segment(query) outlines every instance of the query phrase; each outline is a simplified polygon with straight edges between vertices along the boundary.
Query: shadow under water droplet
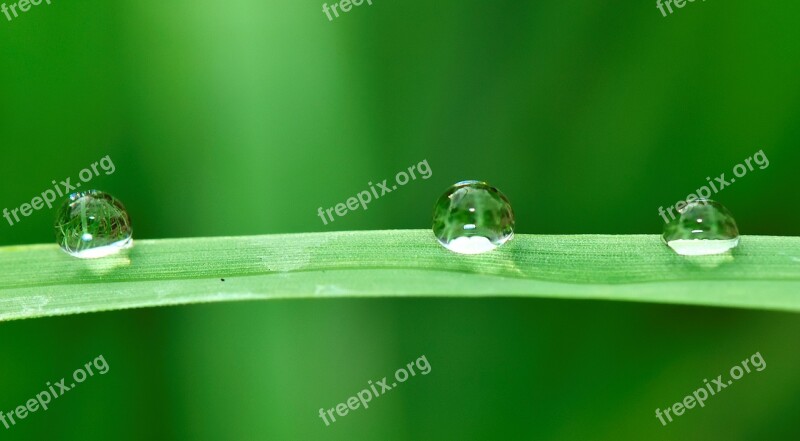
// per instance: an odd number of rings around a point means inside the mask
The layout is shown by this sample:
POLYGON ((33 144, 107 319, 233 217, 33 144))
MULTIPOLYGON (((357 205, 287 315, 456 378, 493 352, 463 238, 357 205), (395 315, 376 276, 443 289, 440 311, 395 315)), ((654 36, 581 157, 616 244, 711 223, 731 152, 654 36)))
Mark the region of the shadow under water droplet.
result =
POLYGON ((686 256, 681 256, 684 261, 695 267, 706 269, 714 269, 731 262, 735 260, 733 253, 730 251, 718 254, 710 255, 686 256))
POLYGON ((96 276, 103 276, 119 268, 125 267, 131 265, 131 260, 126 250, 115 255, 94 259, 86 259, 82 261, 86 269, 92 274, 96 276))

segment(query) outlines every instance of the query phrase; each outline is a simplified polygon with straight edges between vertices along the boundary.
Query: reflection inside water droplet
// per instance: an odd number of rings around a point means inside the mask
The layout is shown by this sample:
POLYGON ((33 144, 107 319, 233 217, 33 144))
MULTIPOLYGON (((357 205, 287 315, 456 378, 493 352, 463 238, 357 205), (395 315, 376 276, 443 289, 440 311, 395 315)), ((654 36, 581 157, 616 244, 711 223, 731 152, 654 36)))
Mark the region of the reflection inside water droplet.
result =
POLYGON ((79 258, 99 258, 115 254, 132 246, 132 231, 129 216, 122 203, 109 194, 95 190, 90 190, 85 192, 73 193, 58 211, 55 224, 56 238, 58 244, 66 253, 79 258))
POLYGON ((739 245, 739 235, 738 228, 732 215, 722 204, 711 200, 698 200, 686 204, 679 212, 680 216, 675 219, 665 226, 662 238, 664 242, 678 254, 688 256, 698 256, 725 253, 739 245))
POLYGON ((433 222, 433 231, 438 241, 449 250, 462 254, 478 254, 490 251, 504 244, 513 237, 514 217, 510 202, 500 191, 486 183, 477 181, 462 181, 452 186, 439 198, 434 209, 433 222))

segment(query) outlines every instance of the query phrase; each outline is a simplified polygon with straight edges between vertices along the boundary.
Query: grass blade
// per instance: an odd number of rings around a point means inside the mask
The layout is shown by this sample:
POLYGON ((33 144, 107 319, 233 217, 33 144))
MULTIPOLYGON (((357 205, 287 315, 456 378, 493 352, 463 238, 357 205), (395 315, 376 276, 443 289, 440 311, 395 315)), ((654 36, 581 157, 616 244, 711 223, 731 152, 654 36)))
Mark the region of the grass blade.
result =
POLYGON ((446 297, 511 296, 616 300, 800 311, 800 237, 745 236, 732 256, 687 258, 675 255, 654 235, 521 235, 494 252, 476 256, 464 256, 450 253, 437 244, 428 230, 397 230, 387 231, 341 232, 233 237, 139 240, 127 255, 94 260, 78 260, 63 253, 54 245, 0 247, 0 320, 8 320, 120 309, 235 300, 294 298, 439 296, 446 297))

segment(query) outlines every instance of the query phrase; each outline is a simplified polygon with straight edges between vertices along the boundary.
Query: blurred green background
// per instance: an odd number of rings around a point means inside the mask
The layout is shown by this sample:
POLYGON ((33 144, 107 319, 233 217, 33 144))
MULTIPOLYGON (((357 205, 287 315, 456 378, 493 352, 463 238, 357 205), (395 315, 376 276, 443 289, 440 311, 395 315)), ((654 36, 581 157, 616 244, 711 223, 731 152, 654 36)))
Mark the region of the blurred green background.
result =
MULTIPOLYGON (((711 1, 689 3, 665 19, 652 2, 482 2, 373 0, 330 22, 316 1, 51 1, 8 21, 0 14, 0 208, 16 208, 67 177, 109 154, 117 170, 90 183, 121 198, 131 213, 136 239, 369 229, 428 228, 434 199, 449 185, 463 179, 483 179, 500 188, 514 204, 518 233, 659 233, 663 225, 657 207, 672 204, 763 148, 771 164, 748 174, 715 197, 733 211, 743 234, 799 235, 800 95, 800 4, 796 2, 711 1), (326 226, 315 214, 424 159, 431 165, 432 178, 416 181, 326 226)), ((800 318, 794 314, 585 301, 396 299, 249 302, 128 311, 1 323, 0 410, 7 412, 102 353, 111 368, 107 375, 95 377, 0 435, 12 439, 237 439, 482 439, 737 440, 798 438, 800 318), (750 375, 664 428, 654 416, 655 407, 665 408, 759 350, 769 367, 750 375), (328 427, 316 415, 424 354, 433 368, 328 427)), ((53 210, 43 209, 11 227, 0 218, 0 245, 53 242, 53 210)))

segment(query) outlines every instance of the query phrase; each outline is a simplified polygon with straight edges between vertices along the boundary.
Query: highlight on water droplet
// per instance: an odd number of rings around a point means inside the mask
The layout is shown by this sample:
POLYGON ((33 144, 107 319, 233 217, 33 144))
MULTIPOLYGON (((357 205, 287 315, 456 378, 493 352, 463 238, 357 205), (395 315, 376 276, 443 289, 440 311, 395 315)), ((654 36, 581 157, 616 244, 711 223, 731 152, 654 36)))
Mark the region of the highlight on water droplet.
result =
POLYGON ((712 200, 702 199, 689 202, 682 208, 678 210, 679 216, 666 225, 662 238, 664 242, 678 254, 687 256, 710 255, 724 253, 736 247, 739 242, 739 231, 732 214, 720 203, 712 200))
POLYGON ((105 257, 119 252, 132 246, 132 229, 128 213, 120 201, 108 194, 97 190, 89 190, 71 194, 57 212, 55 224, 56 241, 63 250, 73 256, 86 259, 105 257))
POLYGON ((490 251, 504 244, 513 237, 514 223, 514 216, 510 202, 500 191, 484 182, 471 180, 459 182, 448 188, 435 204, 433 216, 433 232, 438 242, 451 251, 462 254, 477 254, 490 251))

